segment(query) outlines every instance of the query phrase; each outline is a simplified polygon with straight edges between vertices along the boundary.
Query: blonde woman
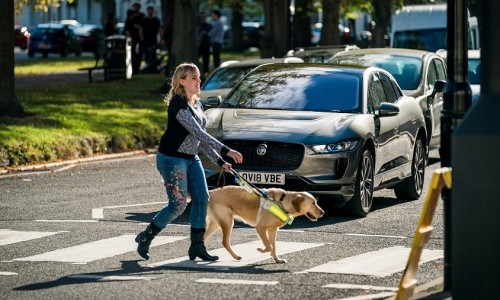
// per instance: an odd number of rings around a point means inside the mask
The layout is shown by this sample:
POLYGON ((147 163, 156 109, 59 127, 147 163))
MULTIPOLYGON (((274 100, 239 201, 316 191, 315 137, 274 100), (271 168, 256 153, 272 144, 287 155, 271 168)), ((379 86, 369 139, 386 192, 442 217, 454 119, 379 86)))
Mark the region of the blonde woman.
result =
POLYGON ((152 221, 143 232, 139 233, 135 239, 138 244, 137 253, 145 259, 149 259, 149 249, 151 242, 158 233, 185 211, 187 204, 187 195, 191 196, 191 210, 190 214, 191 230, 191 245, 188 252, 189 258, 193 260, 198 257, 205 261, 216 261, 218 257, 209 255, 206 250, 203 238, 205 231, 205 222, 209 197, 208 189, 203 168, 197 154, 200 149, 211 159, 228 172, 231 168, 231 164, 223 160, 220 154, 226 155, 239 164, 243 161, 242 154, 227 147, 207 133, 205 129, 207 120, 197 96, 200 92, 200 72, 196 65, 189 63, 182 63, 176 69, 173 76, 170 90, 165 100, 168 104, 168 126, 161 138, 157 154, 157 167, 164 180, 168 199, 167 205, 156 214, 152 221))

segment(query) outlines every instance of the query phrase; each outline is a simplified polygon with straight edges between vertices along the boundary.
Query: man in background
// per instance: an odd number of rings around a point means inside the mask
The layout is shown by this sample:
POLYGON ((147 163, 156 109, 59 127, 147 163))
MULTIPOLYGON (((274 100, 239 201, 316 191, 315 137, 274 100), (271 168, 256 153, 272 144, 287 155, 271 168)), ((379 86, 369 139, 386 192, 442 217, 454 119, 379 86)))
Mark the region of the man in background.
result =
POLYGON ((141 44, 142 40, 141 33, 141 24, 144 17, 144 13, 140 12, 141 4, 137 3, 132 4, 132 9, 128 12, 127 19, 125 22, 125 30, 126 36, 131 38, 132 46, 131 57, 132 55, 132 64, 133 72, 135 73, 139 72, 142 58, 142 48, 143 48, 141 44))
POLYGON ((211 40, 212 52, 214 69, 220 66, 220 56, 222 51, 222 47, 224 36, 224 30, 222 21, 220 19, 222 13, 218 10, 213 10, 211 17, 213 22, 212 25, 213 26, 211 30, 208 34, 211 40))
POLYGON ((157 59, 156 52, 158 48, 158 35, 163 36, 161 33, 161 23, 159 19, 154 14, 155 12, 153 7, 150 5, 147 9, 147 14, 145 18, 143 18, 141 25, 141 32, 143 47, 145 54, 146 67, 146 71, 151 72, 155 72, 157 65, 157 59))
POLYGON ((198 58, 202 57, 202 67, 201 74, 203 78, 207 72, 209 74, 210 51, 211 41, 208 35, 212 28, 212 25, 205 21, 207 17, 204 11, 200 11, 200 22, 198 32, 199 41, 198 54, 198 58))

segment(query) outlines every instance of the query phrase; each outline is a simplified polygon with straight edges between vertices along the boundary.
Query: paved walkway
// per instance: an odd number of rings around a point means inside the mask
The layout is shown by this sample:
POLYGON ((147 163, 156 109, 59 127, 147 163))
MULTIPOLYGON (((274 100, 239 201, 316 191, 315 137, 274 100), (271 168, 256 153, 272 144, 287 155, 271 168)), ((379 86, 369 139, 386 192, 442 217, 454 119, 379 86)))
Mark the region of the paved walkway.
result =
MULTIPOLYGON (((15 76, 15 88, 20 89, 34 87, 47 86, 57 84, 65 84, 79 82, 88 82, 88 73, 85 71, 73 71, 75 72, 55 73, 44 74, 28 75, 21 75, 15 76)), ((94 82, 104 81, 104 72, 99 70, 94 72, 94 82)))

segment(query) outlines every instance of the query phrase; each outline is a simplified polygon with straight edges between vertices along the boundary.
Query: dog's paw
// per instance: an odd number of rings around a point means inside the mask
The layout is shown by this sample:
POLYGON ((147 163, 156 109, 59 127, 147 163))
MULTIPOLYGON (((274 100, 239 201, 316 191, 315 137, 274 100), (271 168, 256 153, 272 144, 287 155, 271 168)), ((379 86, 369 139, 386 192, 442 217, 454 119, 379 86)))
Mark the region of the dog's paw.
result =
POLYGON ((270 249, 264 248, 257 248, 258 251, 262 253, 266 253, 272 251, 270 249))
POLYGON ((275 262, 279 264, 283 264, 287 262, 285 259, 282 259, 278 257, 273 258, 275 259, 275 262))

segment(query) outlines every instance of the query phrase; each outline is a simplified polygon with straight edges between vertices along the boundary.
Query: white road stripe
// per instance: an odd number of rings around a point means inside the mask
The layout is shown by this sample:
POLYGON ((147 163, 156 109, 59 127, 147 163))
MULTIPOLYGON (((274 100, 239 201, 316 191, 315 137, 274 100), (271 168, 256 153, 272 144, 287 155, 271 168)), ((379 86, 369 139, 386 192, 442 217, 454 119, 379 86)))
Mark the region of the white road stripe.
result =
POLYGON ((34 220, 34 222, 39 222, 56 223, 95 223, 100 221, 98 220, 34 220))
MULTIPOLYGON (((242 244, 233 245, 232 247, 234 252, 242 257, 241 261, 236 260, 229 254, 225 248, 221 248, 208 251, 210 255, 219 256, 219 260, 214 262, 205 262, 198 259, 194 261, 189 260, 188 256, 164 261, 148 265, 148 267, 156 267, 160 266, 188 268, 209 268, 221 270, 228 270, 231 268, 241 267, 269 259, 272 259, 269 253, 260 253, 257 248, 263 247, 261 240, 242 244)), ((321 246, 325 244, 287 242, 280 242, 278 241, 276 246, 278 255, 282 256, 286 254, 321 246)))
POLYGON ((98 208, 96 208, 92 209, 92 219, 103 219, 104 217, 104 209, 109 209, 122 208, 131 207, 144 206, 160 204, 164 204, 167 202, 153 202, 151 203, 147 203, 135 204, 125 205, 109 206, 98 208))
POLYGON ((25 231, 15 231, 7 229, 0 229, 0 245, 6 245, 21 242, 53 235, 60 233, 66 232, 67 231, 51 232, 47 232, 25 231))
POLYGON ((389 287, 384 287, 367 285, 347 284, 329 284, 322 286, 325 288, 349 289, 351 289, 370 290, 381 291, 390 291, 397 292, 399 288, 389 287))
MULTIPOLYGON (((408 258, 411 249, 400 246, 386 248, 376 251, 370 252, 355 256, 348 257, 337 261, 333 261, 316 267, 299 272, 300 273, 307 273, 311 272, 326 273, 351 274, 358 275, 366 275, 380 277, 385 277, 395 273, 403 271, 406 265, 408 258)), ((430 250, 424 249, 421 256, 420 262, 421 264, 426 262, 442 258, 444 255, 442 250, 430 250)))
POLYGON ((280 283, 277 281, 262 281, 242 280, 221 279, 219 279, 201 278, 203 279, 196 280, 195 282, 203 283, 224 284, 245 285, 276 285, 280 283))
POLYGON ((388 292, 384 292, 382 293, 374 294, 357 296, 353 297, 345 298, 339 298, 334 300, 368 300, 385 299, 388 297, 394 296, 395 294, 396 293, 388 292))
POLYGON ((139 280, 147 281, 157 279, 157 277, 145 276, 107 276, 97 275, 87 274, 84 274, 80 275, 72 275, 68 276, 68 278, 73 279, 92 279, 98 281, 141 281, 139 280))
MULTIPOLYGON (((123 235, 113 238, 105 239, 70 247, 44 253, 37 255, 27 257, 14 259, 14 261, 49 261, 75 263, 86 263, 101 259, 123 254, 128 252, 135 251, 137 247, 137 243, 135 241, 135 235, 123 235)), ((184 236, 159 236, 153 240, 151 247, 153 247, 181 240, 188 238, 184 236)))
POLYGON ((12 272, 0 272, 0 276, 7 276, 18 275, 18 273, 12 272))
POLYGON ((382 235, 378 235, 360 234, 355 234, 347 233, 342 235, 350 236, 354 236, 369 237, 376 237, 389 238, 406 239, 409 237, 401 236, 394 236, 382 235))

